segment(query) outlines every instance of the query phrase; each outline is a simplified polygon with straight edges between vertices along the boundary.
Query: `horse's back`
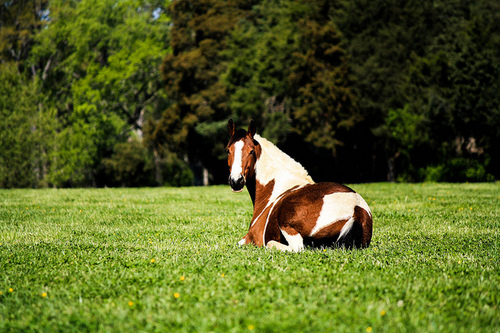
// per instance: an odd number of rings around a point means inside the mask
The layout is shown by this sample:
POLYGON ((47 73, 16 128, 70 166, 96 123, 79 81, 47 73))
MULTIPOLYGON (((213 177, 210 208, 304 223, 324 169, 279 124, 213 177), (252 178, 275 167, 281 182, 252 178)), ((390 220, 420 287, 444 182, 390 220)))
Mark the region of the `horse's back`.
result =
POLYGON ((282 231, 293 234, 294 231, 301 234, 305 242, 315 246, 320 245, 339 245, 361 247, 367 247, 371 239, 372 227, 371 212, 365 200, 357 193, 347 186, 335 183, 316 183, 289 190, 282 198, 276 208, 272 218, 279 226, 282 231))

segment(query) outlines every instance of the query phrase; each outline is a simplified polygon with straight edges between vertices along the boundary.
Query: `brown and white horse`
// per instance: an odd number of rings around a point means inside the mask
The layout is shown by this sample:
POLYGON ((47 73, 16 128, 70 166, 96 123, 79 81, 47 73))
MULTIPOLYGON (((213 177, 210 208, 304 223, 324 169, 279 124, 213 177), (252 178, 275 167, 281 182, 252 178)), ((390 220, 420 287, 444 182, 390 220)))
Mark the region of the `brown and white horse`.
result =
POLYGON ((233 121, 229 119, 228 128, 231 138, 226 148, 228 153, 228 162, 230 169, 229 183, 233 191, 240 192, 246 184, 252 200, 254 209, 249 231, 238 244, 242 245, 251 243, 287 251, 298 252, 304 249, 304 245, 316 246, 368 247, 372 236, 372 214, 365 200, 358 194, 346 186, 334 183, 315 183, 304 168, 270 142, 256 134, 255 122, 251 121, 248 130, 236 130, 233 121))

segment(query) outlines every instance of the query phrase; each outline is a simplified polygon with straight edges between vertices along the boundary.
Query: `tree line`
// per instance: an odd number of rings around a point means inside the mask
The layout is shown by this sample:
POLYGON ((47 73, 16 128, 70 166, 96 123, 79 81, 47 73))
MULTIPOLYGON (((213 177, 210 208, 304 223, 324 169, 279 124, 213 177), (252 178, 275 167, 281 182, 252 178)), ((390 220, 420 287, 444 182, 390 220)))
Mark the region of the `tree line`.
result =
POLYGON ((493 0, 464 1, 324 0, 201 0, 197 1, 123 0, 23 0, 1 2, 0 11, 0 187, 171 186, 225 183, 228 175, 224 148, 227 141, 226 123, 229 117, 242 126, 255 119, 259 132, 285 150, 309 170, 314 179, 347 182, 384 181, 492 181, 500 177, 500 33, 500 4, 493 0))

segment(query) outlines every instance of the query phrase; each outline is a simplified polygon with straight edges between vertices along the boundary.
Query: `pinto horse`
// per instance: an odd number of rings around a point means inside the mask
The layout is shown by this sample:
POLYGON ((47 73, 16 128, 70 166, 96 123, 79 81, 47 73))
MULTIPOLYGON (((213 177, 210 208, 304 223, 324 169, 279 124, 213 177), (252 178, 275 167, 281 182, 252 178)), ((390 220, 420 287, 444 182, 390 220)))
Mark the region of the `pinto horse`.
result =
POLYGON ((256 134, 256 125, 252 120, 247 131, 243 129, 236 130, 233 121, 229 119, 228 128, 231 138, 226 148, 228 155, 228 164, 230 169, 229 184, 234 192, 241 192, 246 184, 254 206, 252 221, 248 232, 238 244, 242 245, 252 243, 258 246, 265 246, 291 252, 301 252, 306 244, 313 247, 329 247, 364 248, 369 246, 372 234, 372 214, 365 200, 349 187, 335 183, 315 183, 302 166, 267 140, 256 134))

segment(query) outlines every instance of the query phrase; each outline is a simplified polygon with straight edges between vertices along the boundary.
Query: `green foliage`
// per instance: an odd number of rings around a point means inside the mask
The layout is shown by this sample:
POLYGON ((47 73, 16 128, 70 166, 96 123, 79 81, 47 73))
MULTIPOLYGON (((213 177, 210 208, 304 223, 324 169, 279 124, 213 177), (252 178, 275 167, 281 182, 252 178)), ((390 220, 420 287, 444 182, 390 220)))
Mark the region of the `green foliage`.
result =
POLYGON ((108 178, 114 179, 115 184, 125 187, 150 186, 155 185, 154 172, 153 173, 154 165, 153 161, 150 157, 147 150, 138 138, 132 138, 127 142, 115 144, 113 155, 109 158, 104 159, 104 164, 108 178))
MULTIPOLYGON (((363 126, 372 130, 376 142, 370 149, 376 157, 373 164, 387 164, 389 169, 389 179, 394 180, 398 176, 410 173, 413 180, 422 180, 415 170, 424 165, 441 165, 443 170, 452 170, 446 167, 448 161, 456 158, 469 160, 469 164, 474 165, 478 162, 497 177, 500 164, 498 127, 500 118, 498 98, 500 90, 500 55, 498 47, 500 38, 500 26, 498 22, 499 2, 489 0, 456 2, 448 1, 432 1, 396 3, 389 1, 340 2, 333 12, 334 19, 345 37, 346 48, 355 77, 354 90, 358 98, 358 104, 366 122, 363 126), (394 140, 394 132, 386 129, 394 125, 404 128, 406 115, 403 111, 407 109, 419 118, 419 131, 423 134, 418 145, 409 146, 406 136, 413 132, 399 133, 404 137, 394 140), (456 142, 466 142, 474 140, 478 147, 475 152, 456 146, 456 142), (395 124, 392 110, 399 110, 403 112, 400 125, 395 124), (397 156, 404 155, 407 160, 403 161, 397 156), (491 163, 483 164, 488 159, 491 163)), ((357 145, 372 141, 363 136, 357 145)), ((452 173, 442 179, 458 179, 452 173)))
MULTIPOLYGON (((162 64, 163 79, 172 102, 164 111, 159 119, 149 121, 146 132, 146 140, 161 158, 166 158, 166 154, 176 154, 176 159, 186 161, 193 169, 206 170, 220 170, 220 161, 213 156, 220 156, 223 151, 226 131, 218 131, 215 136, 203 136, 203 131, 198 132, 197 124, 227 121, 229 114, 226 89, 218 79, 224 68, 222 52, 226 47, 226 38, 248 6, 252 6, 252 2, 244 1, 216 1, 212 0, 192 1, 183 0, 171 2, 168 12, 172 20, 171 41, 172 53, 165 57, 162 64)), ((195 173, 195 184, 202 184, 200 171, 195 173)))
POLYGON ((500 184, 395 184, 380 183, 353 186, 368 202, 374 214, 374 232, 371 246, 364 250, 308 250, 295 254, 236 244, 248 229, 253 209, 248 193, 233 194, 229 187, 207 187, 142 189, 84 189, 0 190, 0 272, 0 331, 65 331, 258 332, 303 332, 366 332, 370 326, 372 332, 492 332, 500 326, 498 311, 500 304, 498 264, 500 259, 499 244, 500 228, 498 199, 500 184))
POLYGON ((227 59, 229 59, 226 72, 223 77, 230 93, 229 105, 234 119, 237 123, 247 123, 251 118, 256 122, 262 135, 275 142, 284 141, 290 130, 292 93, 289 81, 290 68, 293 64, 292 53, 298 49, 298 34, 299 26, 293 21, 294 16, 305 12, 305 7, 302 3, 267 1, 263 1, 253 8, 247 20, 239 22, 228 41, 227 59))
MULTIPOLYGON (((9 186, 86 186, 107 185, 107 180, 103 161, 111 155, 116 145, 126 141, 134 133, 142 136, 142 126, 147 119, 157 117, 158 110, 164 108, 168 102, 160 76, 159 65, 165 54, 169 52, 168 38, 169 28, 163 1, 154 0, 148 1, 64 1, 54 0, 47 3, 37 1, 35 11, 31 5, 19 17, 25 17, 30 34, 22 31, 15 35, 30 37, 30 43, 19 41, 24 47, 25 58, 23 63, 17 58, 21 88, 29 93, 21 93, 24 105, 4 99, 4 104, 16 108, 15 117, 6 121, 29 118, 37 108, 40 114, 52 118, 45 127, 38 124, 30 135, 24 134, 28 141, 9 146, 5 154, 20 156, 19 150, 29 155, 18 160, 10 158, 5 168, 23 171, 24 183, 11 178, 9 186), (40 29, 41 23, 33 24, 32 13, 43 17, 44 29, 40 29), (39 149, 21 149, 20 145, 29 146, 31 136, 39 149), (28 162, 22 160, 43 165, 28 167, 28 162)), ((0 25, 0 38, 3 42, 15 39, 7 36, 13 32, 0 25)), ((5 4, 1 8, 11 14, 20 10, 17 5, 5 4)), ((15 125, 11 131, 18 134, 23 126, 35 128, 32 121, 24 125, 15 125)), ((16 48, 9 44, 2 44, 2 55, 16 48)))
POLYGON ((343 51, 340 47, 341 37, 334 25, 328 18, 328 2, 264 1, 254 7, 248 19, 237 26, 228 41, 228 49, 225 54, 229 60, 227 70, 223 77, 231 95, 229 104, 236 122, 246 122, 250 119, 254 119, 262 130, 264 136, 276 142, 284 142, 291 131, 298 134, 307 142, 334 152, 337 145, 342 144, 337 129, 353 127, 357 119, 353 105, 353 97, 349 87, 349 74, 343 51))
POLYGON ((168 49, 168 22, 163 14, 154 19, 152 12, 161 8, 161 2, 147 1, 136 2, 96 1, 89 0, 80 2, 66 2, 52 1, 51 6, 51 24, 37 36, 39 41, 33 52, 33 61, 37 63, 50 62, 51 69, 44 80, 49 96, 62 96, 55 104, 63 118, 68 124, 60 134, 62 143, 56 153, 58 164, 51 176, 51 181, 58 186, 85 186, 98 184, 104 175, 103 160, 111 155, 114 147, 128 138, 131 131, 140 131, 145 118, 154 117, 154 113, 167 102, 159 74, 159 63, 168 49), (66 90, 63 95, 60 89, 66 90))
POLYGON ((12 62, 16 64, 20 72, 23 72, 27 67, 26 61, 29 57, 30 52, 34 42, 34 38, 36 34, 44 25, 49 1, 45 0, 29 0, 7 1, 3 0, 0 4, 0 64, 12 62))
POLYGON ((153 177, 155 184, 199 184, 223 182, 227 179, 224 148, 227 138, 225 122, 231 117, 244 127, 253 118, 261 134, 291 152, 308 166, 314 178, 358 181, 486 180, 500 177, 500 18, 500 4, 495 0, 395 2, 390 0, 330 1, 255 0, 249 1, 79 0, 4 1, 0 5, 0 112, 1 118, 0 187, 91 186, 134 184, 136 169, 153 163, 143 180, 149 185, 153 177), (145 158, 131 169, 113 164, 129 154, 132 159, 145 158), (137 137, 144 149, 127 144, 137 137), (120 175, 119 180, 110 176, 110 169, 120 175))
POLYGON ((161 161, 163 168, 162 180, 163 179, 162 185, 169 186, 191 186, 194 184, 195 178, 194 174, 188 163, 184 160, 179 159, 176 154, 168 154, 168 156, 161 161))
POLYGON ((360 120, 360 116, 355 106, 354 96, 351 91, 351 76, 341 44, 342 37, 329 15, 330 1, 315 1, 311 2, 306 2, 309 9, 302 18, 297 20, 297 24, 300 28, 299 49, 293 53, 294 61, 289 77, 296 92, 293 114, 295 131, 304 137, 305 141, 330 150, 335 154, 337 147, 343 144, 344 139, 339 131, 352 128, 360 120))
POLYGON ((54 118, 55 114, 54 110, 45 108, 43 96, 39 94, 40 85, 37 80, 31 81, 18 72, 18 66, 14 63, 0 64, 0 156, 0 187, 8 188, 19 187, 39 187, 47 185, 45 178, 49 170, 51 153, 55 142, 55 132, 57 128, 57 123, 54 118))
POLYGON ((428 166, 419 170, 420 178, 425 181, 436 182, 448 181, 457 182, 471 182, 494 181, 494 176, 488 173, 486 170, 487 163, 483 164, 479 161, 462 158, 455 158, 447 162, 436 166, 428 166))
POLYGON ((191 163, 200 163, 214 173, 224 165, 215 158, 223 155, 223 143, 226 139, 225 123, 230 115, 240 124, 254 118, 262 134, 275 142, 284 142, 291 131, 298 133, 306 142, 334 151, 336 146, 341 143, 336 132, 338 128, 350 128, 355 122, 356 117, 349 86, 348 71, 342 51, 339 47, 340 36, 326 14, 322 14, 326 3, 260 1, 255 3, 200 2, 178 1, 168 7, 173 21, 172 38, 173 53, 164 59, 163 71, 168 90, 175 102, 164 112, 160 120, 151 125, 148 139, 158 149, 165 147, 168 151, 187 156, 191 163))
POLYGON ((420 128, 423 120, 423 115, 411 111, 409 106, 407 105, 402 109, 390 109, 387 116, 386 123, 392 137, 396 141, 398 146, 402 153, 408 157, 415 145, 420 141, 426 140, 420 128))

